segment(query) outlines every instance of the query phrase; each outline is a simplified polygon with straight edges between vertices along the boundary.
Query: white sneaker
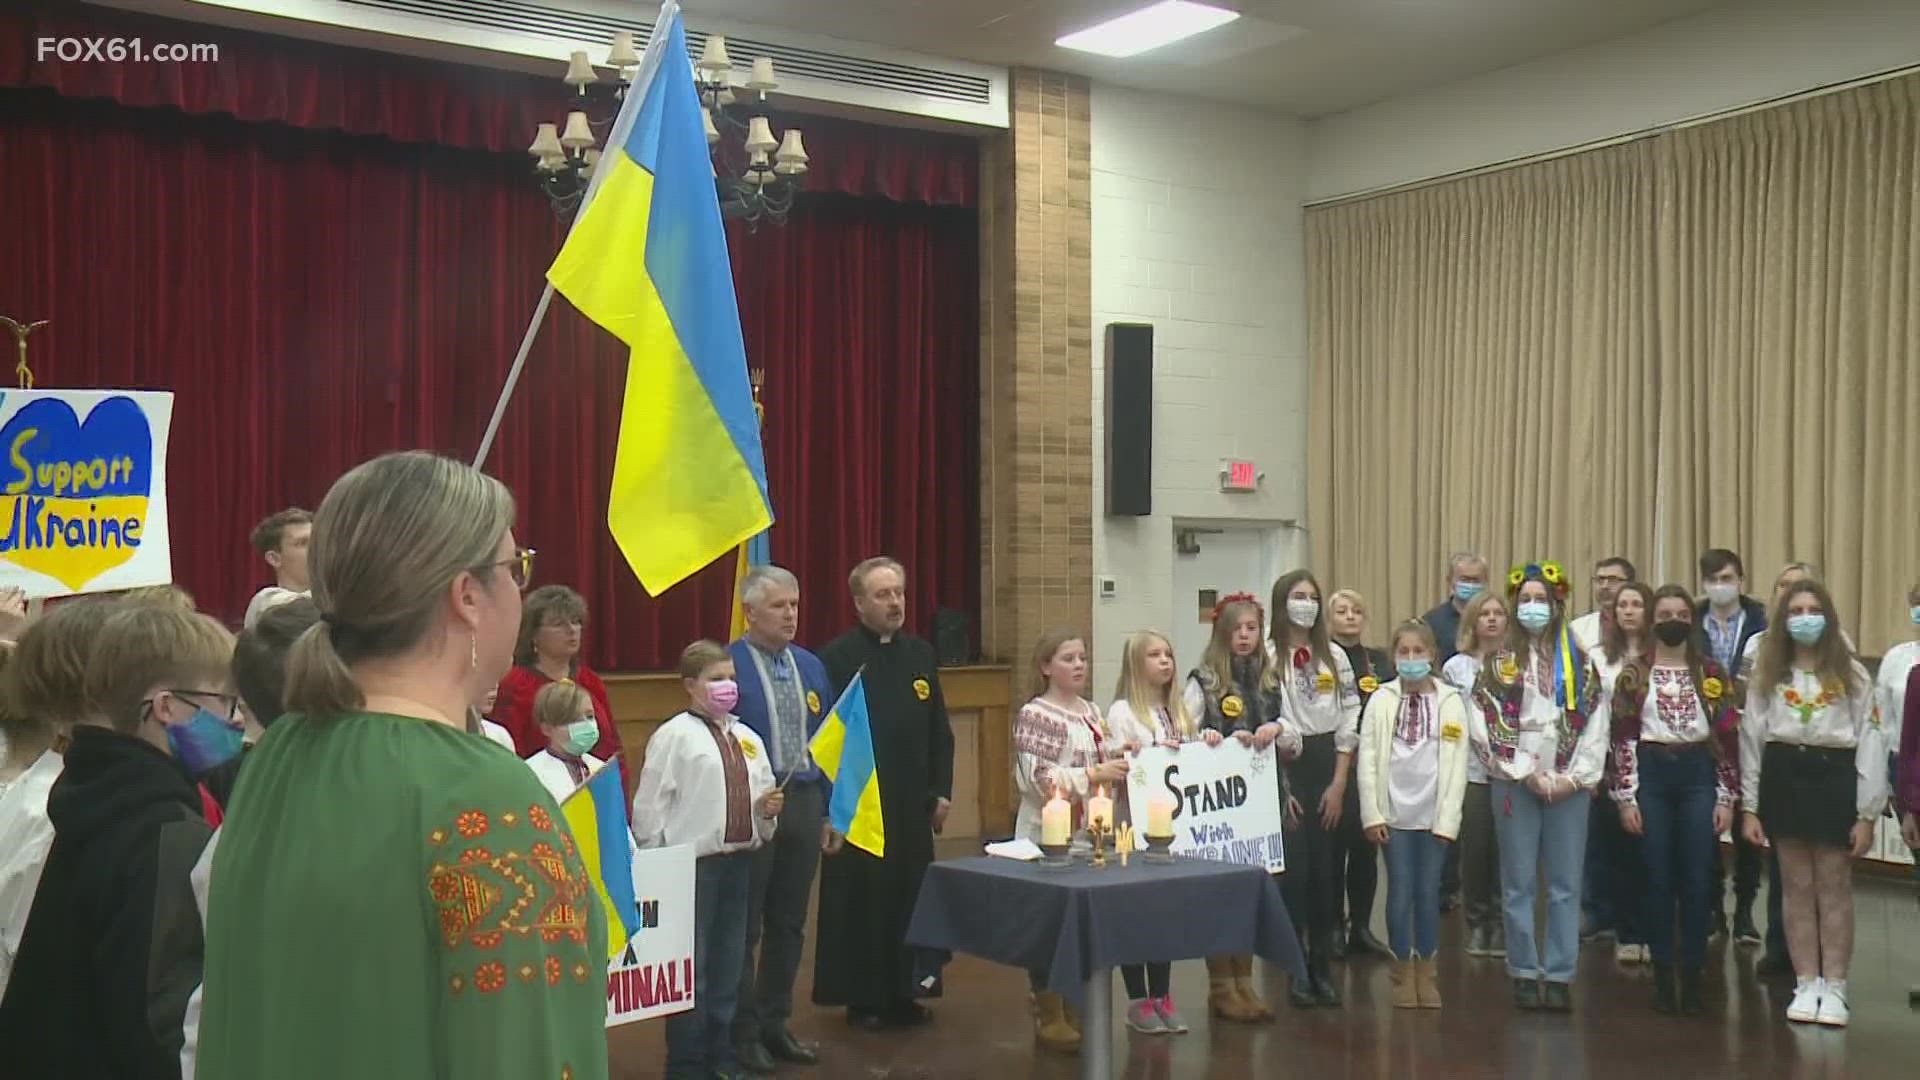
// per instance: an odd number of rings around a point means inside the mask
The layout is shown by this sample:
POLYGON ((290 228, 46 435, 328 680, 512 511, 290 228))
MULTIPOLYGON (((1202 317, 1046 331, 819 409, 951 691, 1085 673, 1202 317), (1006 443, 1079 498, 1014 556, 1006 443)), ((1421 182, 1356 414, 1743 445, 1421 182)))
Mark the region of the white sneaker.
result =
POLYGON ((1787 1018, 1790 1022, 1805 1023, 1817 1022, 1822 1009, 1824 980, 1816 978, 1799 985, 1787 1010, 1787 1018))
POLYGON ((1849 1020, 1849 1009, 1846 1001, 1844 983, 1837 988, 1829 982, 1824 988, 1821 996, 1815 1021, 1823 1026, 1845 1027, 1849 1020))

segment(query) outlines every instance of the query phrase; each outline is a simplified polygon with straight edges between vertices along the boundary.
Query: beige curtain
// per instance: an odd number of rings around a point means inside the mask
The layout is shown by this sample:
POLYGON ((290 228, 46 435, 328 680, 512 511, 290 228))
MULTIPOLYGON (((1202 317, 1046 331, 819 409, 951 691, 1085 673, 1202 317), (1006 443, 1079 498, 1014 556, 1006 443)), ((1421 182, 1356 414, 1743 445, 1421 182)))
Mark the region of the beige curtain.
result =
POLYGON ((1373 598, 1376 625, 1427 609, 1443 595, 1446 554, 1463 548, 1486 552, 1499 572, 1522 557, 1559 558, 1583 588, 1594 558, 1617 552, 1636 560, 1647 580, 1697 585, 1694 558, 1706 546, 1731 546, 1745 555, 1756 592, 1789 557, 1821 564, 1846 624, 1870 654, 1907 635, 1904 590, 1920 573, 1915 477, 1920 477, 1920 268, 1920 77, 1908 77, 1611 148, 1308 213, 1310 351, 1312 356, 1309 511, 1317 566, 1330 584, 1358 587, 1373 598))

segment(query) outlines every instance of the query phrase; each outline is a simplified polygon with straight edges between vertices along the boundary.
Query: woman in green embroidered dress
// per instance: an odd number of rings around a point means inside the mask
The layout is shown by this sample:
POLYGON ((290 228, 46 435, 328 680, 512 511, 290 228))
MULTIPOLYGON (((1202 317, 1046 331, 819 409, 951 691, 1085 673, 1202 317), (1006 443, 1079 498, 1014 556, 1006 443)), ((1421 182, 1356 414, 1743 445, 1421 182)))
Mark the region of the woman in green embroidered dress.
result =
POLYGON ((388 455, 363 464, 336 481, 315 517, 311 554, 312 594, 323 619, 296 642, 288 660, 286 713, 254 750, 226 815, 211 866, 198 1080, 313 1080, 381 1076, 590 1080, 605 1077, 605 922, 555 802, 524 764, 465 731, 467 711, 509 668, 533 553, 514 546, 514 500, 500 483, 452 460, 418 452, 388 455))

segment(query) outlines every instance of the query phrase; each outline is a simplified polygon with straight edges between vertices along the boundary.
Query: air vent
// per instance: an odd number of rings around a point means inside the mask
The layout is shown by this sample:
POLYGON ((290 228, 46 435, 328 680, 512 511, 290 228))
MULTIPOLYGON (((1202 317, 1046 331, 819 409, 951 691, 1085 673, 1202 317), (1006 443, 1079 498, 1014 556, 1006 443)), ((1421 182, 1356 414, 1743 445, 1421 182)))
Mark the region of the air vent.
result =
MULTIPOLYGON (((730 51, 739 57, 772 57, 784 77, 804 77, 855 87, 922 95, 956 103, 987 105, 992 101, 992 79, 981 75, 884 61, 794 46, 780 41, 728 33, 730 51)), ((531 34, 595 46, 607 45, 617 30, 633 31, 637 47, 644 45, 652 26, 582 11, 495 0, 340 0, 345 6, 383 10, 492 30, 531 34)), ((689 27, 686 34, 693 59, 698 57, 709 34, 689 27)))

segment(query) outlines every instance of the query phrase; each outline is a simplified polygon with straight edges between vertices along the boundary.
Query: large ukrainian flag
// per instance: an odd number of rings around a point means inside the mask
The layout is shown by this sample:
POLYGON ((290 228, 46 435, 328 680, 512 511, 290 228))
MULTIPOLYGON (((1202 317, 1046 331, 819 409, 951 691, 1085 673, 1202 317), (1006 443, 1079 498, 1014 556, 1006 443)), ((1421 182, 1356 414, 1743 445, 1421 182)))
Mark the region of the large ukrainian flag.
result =
POLYGON ((610 762, 561 802, 560 809, 574 839, 575 847, 591 882, 593 895, 607 914, 609 963, 621 956, 641 926, 633 879, 633 848, 619 766, 610 762))
POLYGON ((671 1, 663 9, 638 74, 615 123, 581 213, 547 275, 553 287, 586 316, 631 346, 608 510, 609 530, 645 588, 656 596, 768 527, 772 520, 763 459, 721 215, 680 13, 671 1))
POLYGON ((812 757, 833 785, 827 808, 827 822, 851 844, 877 857, 884 857, 884 827, 879 776, 877 772, 863 672, 857 672, 808 745, 812 757))

